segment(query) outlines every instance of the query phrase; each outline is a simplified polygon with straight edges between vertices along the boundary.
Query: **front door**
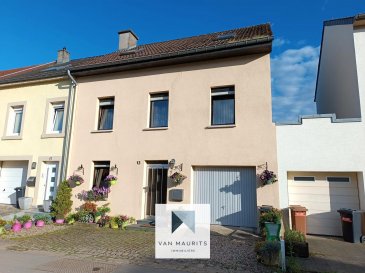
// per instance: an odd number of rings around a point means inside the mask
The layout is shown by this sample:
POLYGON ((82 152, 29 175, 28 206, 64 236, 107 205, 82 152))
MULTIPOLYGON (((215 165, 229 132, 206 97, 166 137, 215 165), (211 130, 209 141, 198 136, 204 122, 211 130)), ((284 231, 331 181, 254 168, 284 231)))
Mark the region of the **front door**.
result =
POLYGON ((57 183, 58 167, 58 163, 52 162, 47 162, 49 163, 44 163, 43 174, 42 173, 43 186, 42 184, 43 190, 43 194, 39 195, 44 199, 42 200, 54 200, 56 191, 57 183))
POLYGON ((168 164, 149 164, 147 167, 147 176, 146 199, 146 216, 151 217, 155 216, 155 204, 166 204, 167 198, 167 186, 168 164))

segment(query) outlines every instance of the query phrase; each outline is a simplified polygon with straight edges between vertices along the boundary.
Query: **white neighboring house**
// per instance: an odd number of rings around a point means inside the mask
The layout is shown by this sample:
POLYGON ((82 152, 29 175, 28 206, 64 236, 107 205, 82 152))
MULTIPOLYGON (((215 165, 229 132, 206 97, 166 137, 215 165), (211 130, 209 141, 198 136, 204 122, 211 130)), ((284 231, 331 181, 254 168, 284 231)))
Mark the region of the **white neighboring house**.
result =
POLYGON ((280 208, 286 208, 291 205, 301 205, 307 207, 307 232, 311 234, 342 235, 340 219, 338 209, 342 208, 365 209, 365 187, 364 183, 365 163, 365 125, 363 119, 365 108, 365 14, 352 17, 326 21, 324 23, 315 99, 318 115, 299 117, 299 123, 277 124, 278 173, 280 192, 280 208))

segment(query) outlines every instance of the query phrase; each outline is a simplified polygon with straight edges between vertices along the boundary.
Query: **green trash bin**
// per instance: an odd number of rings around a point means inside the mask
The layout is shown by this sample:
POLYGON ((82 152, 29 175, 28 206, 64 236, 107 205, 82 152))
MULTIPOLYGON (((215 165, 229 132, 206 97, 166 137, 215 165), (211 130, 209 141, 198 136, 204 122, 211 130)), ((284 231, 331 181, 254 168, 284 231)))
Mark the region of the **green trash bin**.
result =
POLYGON ((280 241, 280 235, 281 225, 280 223, 266 222, 265 222, 266 240, 269 241, 280 241))

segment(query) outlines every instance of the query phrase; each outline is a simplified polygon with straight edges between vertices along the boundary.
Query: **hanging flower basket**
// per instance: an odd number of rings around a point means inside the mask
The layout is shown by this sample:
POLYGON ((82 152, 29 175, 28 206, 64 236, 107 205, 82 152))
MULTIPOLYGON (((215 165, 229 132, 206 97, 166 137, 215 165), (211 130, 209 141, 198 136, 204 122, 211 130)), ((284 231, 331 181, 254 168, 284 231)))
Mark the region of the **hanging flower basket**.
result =
POLYGON ((71 175, 67 180, 68 183, 70 187, 75 187, 81 185, 83 182, 84 184, 84 179, 80 176, 76 174, 77 175, 71 175))
POLYGON ((176 184, 177 185, 181 184, 183 181, 184 180, 187 178, 186 176, 180 173, 176 172, 174 173, 169 177, 172 183, 176 184))
POLYGON ((259 176, 260 179, 264 186, 265 185, 272 184, 272 183, 277 182, 277 177, 275 173, 273 172, 268 170, 264 170, 259 176))
POLYGON ((118 178, 116 176, 112 175, 108 175, 104 180, 106 183, 107 181, 110 186, 117 184, 117 182, 118 178))

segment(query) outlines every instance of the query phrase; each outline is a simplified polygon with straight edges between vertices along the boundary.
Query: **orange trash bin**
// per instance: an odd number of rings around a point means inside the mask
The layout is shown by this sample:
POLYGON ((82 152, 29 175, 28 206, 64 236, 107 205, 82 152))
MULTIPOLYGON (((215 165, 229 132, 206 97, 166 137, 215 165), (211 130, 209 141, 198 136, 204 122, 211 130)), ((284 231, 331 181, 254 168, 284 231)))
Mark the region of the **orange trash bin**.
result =
POLYGON ((306 234, 306 214, 307 210, 305 207, 301 206, 290 206, 291 211, 292 229, 298 231, 302 232, 305 236, 306 234))

